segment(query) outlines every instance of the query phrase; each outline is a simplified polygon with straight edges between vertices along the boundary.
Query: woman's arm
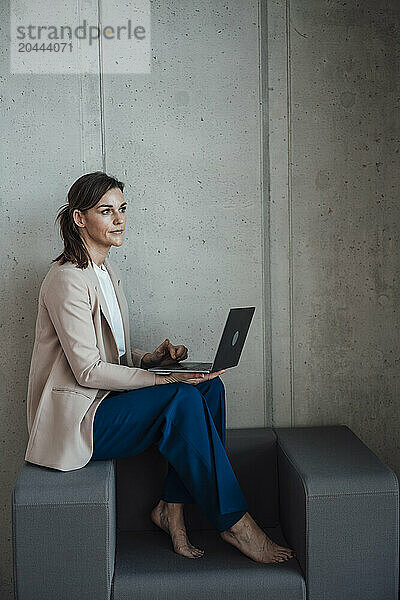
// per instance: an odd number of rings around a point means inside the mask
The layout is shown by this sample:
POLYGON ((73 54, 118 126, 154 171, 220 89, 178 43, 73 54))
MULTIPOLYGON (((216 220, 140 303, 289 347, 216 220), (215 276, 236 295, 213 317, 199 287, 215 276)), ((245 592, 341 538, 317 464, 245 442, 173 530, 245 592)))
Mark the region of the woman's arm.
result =
POLYGON ((131 352, 132 362, 134 366, 144 369, 147 367, 146 362, 145 356, 150 353, 146 351, 132 347, 131 352))
POLYGON ((79 385, 91 388, 106 389, 114 391, 134 389, 155 385, 156 381, 155 373, 139 368, 109 363, 101 360, 92 316, 89 289, 83 277, 78 270, 70 269, 62 269, 55 271, 44 291, 43 300, 71 369, 79 385))

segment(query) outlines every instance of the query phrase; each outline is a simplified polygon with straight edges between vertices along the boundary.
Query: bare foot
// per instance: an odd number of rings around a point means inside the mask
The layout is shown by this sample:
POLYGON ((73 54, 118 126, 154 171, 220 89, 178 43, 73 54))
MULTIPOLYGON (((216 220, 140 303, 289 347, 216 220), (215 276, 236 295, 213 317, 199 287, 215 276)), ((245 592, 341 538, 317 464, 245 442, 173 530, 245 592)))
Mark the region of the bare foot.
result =
POLYGON ((269 538, 261 529, 252 518, 247 511, 244 516, 228 530, 220 533, 223 540, 229 542, 254 561, 264 563, 270 563, 283 562, 295 556, 295 552, 289 548, 278 545, 269 538))
POLYGON ((151 520, 159 527, 171 536, 175 552, 189 558, 199 558, 204 555, 204 550, 197 548, 190 543, 187 536, 183 513, 183 504, 173 503, 168 503, 161 499, 157 506, 151 511, 151 520))

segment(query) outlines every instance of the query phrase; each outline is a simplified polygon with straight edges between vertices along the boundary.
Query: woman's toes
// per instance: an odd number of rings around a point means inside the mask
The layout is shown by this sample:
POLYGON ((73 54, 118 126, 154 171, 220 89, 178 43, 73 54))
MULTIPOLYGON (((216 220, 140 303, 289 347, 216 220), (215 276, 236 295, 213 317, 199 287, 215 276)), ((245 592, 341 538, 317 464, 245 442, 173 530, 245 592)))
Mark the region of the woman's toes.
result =
POLYGON ((204 550, 197 548, 190 543, 187 538, 187 535, 181 531, 179 536, 173 535, 173 542, 174 548, 177 553, 190 558, 198 558, 204 555, 204 550))
POLYGON ((190 551, 193 559, 194 558, 200 558, 203 554, 203 552, 201 552, 197 549, 195 547, 194 549, 190 549, 190 551))
POLYGON ((291 549, 286 547, 278 546, 278 551, 281 555, 290 556, 290 557, 294 556, 295 552, 291 549))
POLYGON ((278 553, 277 556, 278 559, 282 561, 284 561, 288 559, 287 555, 280 553, 278 553))
POLYGON ((197 548, 191 545, 191 550, 194 555, 199 557, 203 555, 205 550, 197 548))

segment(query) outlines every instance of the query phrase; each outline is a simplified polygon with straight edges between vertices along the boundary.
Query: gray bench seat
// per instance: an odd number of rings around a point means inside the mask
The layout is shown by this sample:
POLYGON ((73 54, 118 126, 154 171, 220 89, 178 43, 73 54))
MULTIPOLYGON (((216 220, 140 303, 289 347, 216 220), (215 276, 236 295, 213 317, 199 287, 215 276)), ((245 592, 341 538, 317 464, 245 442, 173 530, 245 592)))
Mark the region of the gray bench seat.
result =
POLYGON ((185 518, 190 540, 206 551, 201 559, 189 559, 175 553, 168 535, 151 523, 150 512, 159 500, 168 464, 155 445, 139 455, 121 459, 90 462, 82 469, 66 473, 24 462, 15 484, 12 495, 12 517, 15 600, 180 600, 225 599, 328 600, 397 600, 399 573, 399 488, 396 476, 346 425, 291 428, 255 428, 227 430, 227 453, 248 502, 252 516, 273 540, 296 551, 296 557, 284 563, 263 565, 253 561, 222 540, 195 504, 185 505, 185 518))

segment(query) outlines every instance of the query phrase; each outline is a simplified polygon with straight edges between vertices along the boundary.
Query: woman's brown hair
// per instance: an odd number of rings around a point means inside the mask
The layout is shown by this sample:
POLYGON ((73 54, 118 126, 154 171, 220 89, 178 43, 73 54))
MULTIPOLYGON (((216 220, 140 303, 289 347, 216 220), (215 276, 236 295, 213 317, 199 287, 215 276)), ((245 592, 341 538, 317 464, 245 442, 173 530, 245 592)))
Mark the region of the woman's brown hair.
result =
POLYGON ((79 232, 79 228, 76 224, 72 216, 75 209, 79 209, 82 213, 95 206, 105 193, 112 188, 119 188, 123 193, 124 184, 115 178, 97 170, 96 172, 85 174, 75 181, 69 190, 67 196, 68 202, 60 210, 55 221, 59 220, 60 234, 64 243, 64 250, 58 257, 51 261, 51 263, 58 261, 61 265, 68 261, 72 262, 82 269, 87 268, 89 263, 93 263, 86 246, 79 232))

